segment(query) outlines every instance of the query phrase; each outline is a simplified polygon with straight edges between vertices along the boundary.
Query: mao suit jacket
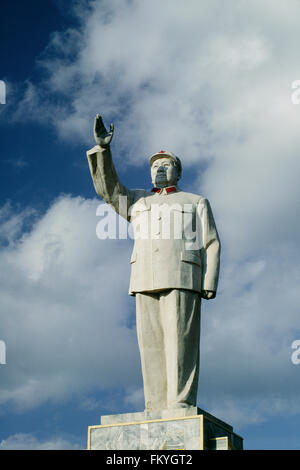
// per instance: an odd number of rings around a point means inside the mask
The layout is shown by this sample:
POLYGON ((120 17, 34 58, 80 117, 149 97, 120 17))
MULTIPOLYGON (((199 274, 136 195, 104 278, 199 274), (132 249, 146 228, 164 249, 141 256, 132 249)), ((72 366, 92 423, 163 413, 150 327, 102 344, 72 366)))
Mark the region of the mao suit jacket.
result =
POLYGON ((134 234, 134 244, 131 260, 131 273, 129 294, 134 295, 138 292, 156 292, 167 289, 185 289, 200 292, 206 290, 216 291, 218 283, 220 258, 220 242, 209 201, 202 196, 181 191, 178 187, 167 188, 156 192, 140 189, 132 190, 128 189, 120 182, 113 163, 110 149, 97 145, 87 152, 90 171, 96 192, 118 213, 132 223, 134 234))

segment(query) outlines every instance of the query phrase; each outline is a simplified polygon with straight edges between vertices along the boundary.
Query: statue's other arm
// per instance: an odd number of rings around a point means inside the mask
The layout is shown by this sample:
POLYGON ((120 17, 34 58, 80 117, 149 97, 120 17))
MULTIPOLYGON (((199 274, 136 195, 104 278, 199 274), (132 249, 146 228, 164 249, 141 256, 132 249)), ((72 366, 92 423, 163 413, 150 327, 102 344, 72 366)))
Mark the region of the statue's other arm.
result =
POLYGON ((202 227, 202 235, 203 245, 202 250, 203 276, 202 288, 203 290, 203 297, 207 299, 214 298, 216 294, 219 276, 220 258, 220 253, 221 247, 219 237, 210 205, 208 200, 203 197, 199 203, 198 210, 200 215, 202 227))

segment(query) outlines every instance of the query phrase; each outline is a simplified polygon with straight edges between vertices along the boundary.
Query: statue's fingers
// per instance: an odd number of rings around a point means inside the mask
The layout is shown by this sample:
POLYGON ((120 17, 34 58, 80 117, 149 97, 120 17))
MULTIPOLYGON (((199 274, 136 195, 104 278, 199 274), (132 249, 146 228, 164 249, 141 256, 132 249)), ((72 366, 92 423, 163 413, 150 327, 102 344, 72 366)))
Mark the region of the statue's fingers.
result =
POLYGON ((110 132, 113 133, 114 131, 114 125, 112 122, 110 125, 110 132))
POLYGON ((99 115, 97 114, 94 119, 94 131, 95 133, 98 129, 99 115))
POLYGON ((101 133, 105 133, 107 132, 101 116, 99 116, 98 121, 99 130, 101 133))
POLYGON ((98 132, 100 132, 104 130, 105 132, 105 127, 101 116, 98 113, 95 118, 95 130, 98 132))

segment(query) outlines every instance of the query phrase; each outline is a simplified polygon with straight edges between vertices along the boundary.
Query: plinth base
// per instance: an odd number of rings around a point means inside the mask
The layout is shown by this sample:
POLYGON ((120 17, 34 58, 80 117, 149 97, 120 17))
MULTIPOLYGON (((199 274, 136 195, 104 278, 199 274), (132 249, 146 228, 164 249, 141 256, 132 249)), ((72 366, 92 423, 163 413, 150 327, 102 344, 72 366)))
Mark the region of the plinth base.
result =
POLYGON ((94 450, 243 450, 243 438, 233 432, 233 427, 197 407, 191 407, 171 410, 149 411, 106 416, 102 416, 100 425, 88 426, 88 450, 94 450))

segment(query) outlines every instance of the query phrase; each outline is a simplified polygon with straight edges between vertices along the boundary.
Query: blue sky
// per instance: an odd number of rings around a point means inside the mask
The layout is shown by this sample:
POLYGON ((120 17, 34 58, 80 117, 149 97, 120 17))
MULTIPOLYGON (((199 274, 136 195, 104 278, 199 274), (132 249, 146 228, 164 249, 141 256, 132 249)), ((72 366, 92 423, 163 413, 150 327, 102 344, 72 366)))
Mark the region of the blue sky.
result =
POLYGON ((213 302, 203 302, 199 406, 233 425, 249 449, 299 449, 300 403, 299 399, 300 365, 291 363, 292 342, 300 339, 299 192, 300 107, 291 100, 293 81, 300 79, 298 52, 300 1, 227 1, 225 11, 221 0, 183 2, 178 0, 126 1, 10 0, 1 2, 0 78, 7 87, 6 104, 0 104, 1 186, 0 229, 0 339, 7 344, 6 364, 0 365, 0 448, 28 448, 85 449, 88 425, 99 424, 101 415, 143 410, 142 382, 135 328, 135 304, 128 294, 131 240, 98 240, 96 234, 98 203, 89 173, 85 152, 94 145, 92 131, 94 114, 101 113, 106 124, 115 123, 112 151, 121 180, 129 187, 150 187, 148 156, 165 147, 181 157, 183 167, 182 188, 206 196, 211 202, 222 242, 222 264, 218 296, 213 302))

